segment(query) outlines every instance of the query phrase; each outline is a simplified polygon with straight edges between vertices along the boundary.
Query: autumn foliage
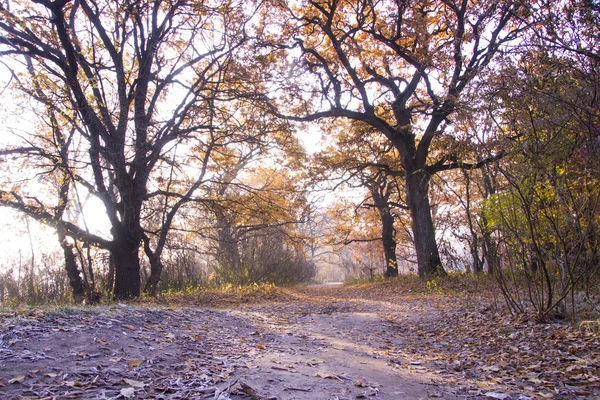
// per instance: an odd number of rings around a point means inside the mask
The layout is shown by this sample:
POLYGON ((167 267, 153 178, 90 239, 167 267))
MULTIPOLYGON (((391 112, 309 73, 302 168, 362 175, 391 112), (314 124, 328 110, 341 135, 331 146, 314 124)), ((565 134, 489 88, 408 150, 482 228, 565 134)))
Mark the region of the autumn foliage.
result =
POLYGON ((511 313, 535 313, 539 319, 578 314, 597 285, 600 268, 599 183, 598 8, 593 2, 577 1, 558 4, 506 0, 493 2, 440 0, 428 1, 317 0, 248 2, 234 1, 35 1, 0 1, 0 51, 4 98, 14 99, 1 110, 7 122, 0 149, 0 204, 26 220, 27 248, 10 260, 0 276, 0 297, 46 301, 43 290, 65 300, 67 284, 75 301, 97 302, 102 294, 124 300, 202 285, 307 282, 326 269, 335 280, 417 273, 427 283, 453 272, 493 275, 511 313), (38 247, 33 237, 39 224, 46 226, 56 249, 38 247))

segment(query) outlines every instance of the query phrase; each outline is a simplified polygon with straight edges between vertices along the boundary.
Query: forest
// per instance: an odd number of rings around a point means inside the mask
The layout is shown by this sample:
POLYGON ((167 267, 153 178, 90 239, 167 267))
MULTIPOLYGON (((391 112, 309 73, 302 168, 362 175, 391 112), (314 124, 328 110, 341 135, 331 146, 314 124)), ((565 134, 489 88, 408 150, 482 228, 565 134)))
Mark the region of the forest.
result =
MULTIPOLYGON (((0 84, 1 90, 0 199, 5 237, 22 241, 7 247, 0 262, 0 305, 10 311, 24 305, 98 305, 94 311, 47 314, 40 310, 24 312, 25 322, 11 323, 21 311, 2 313, 0 364, 17 356, 20 338, 36 333, 80 332, 68 340, 84 340, 84 324, 97 333, 118 325, 133 347, 145 342, 144 328, 164 339, 157 354, 172 345, 209 378, 150 378, 150 360, 113 353, 110 362, 127 361, 118 381, 82 374, 76 380, 46 369, 45 378, 63 379, 43 395, 28 386, 38 397, 84 393, 76 390, 126 385, 100 398, 299 398, 316 399, 481 396, 500 399, 587 397, 599 394, 600 268, 600 4, 594 0, 549 1, 403 0, 0 0, 0 84), (369 377, 318 371, 319 380, 350 385, 345 395, 332 389, 290 380, 277 396, 259 393, 268 383, 232 382, 234 358, 198 362, 189 348, 204 335, 212 358, 223 349, 214 334, 245 355, 271 351, 268 329, 296 329, 276 340, 291 348, 312 334, 296 335, 305 315, 312 315, 313 333, 328 328, 380 340, 381 356, 397 368, 425 374, 447 361, 439 386, 468 385, 449 392, 418 387, 402 392, 387 392, 389 374, 369 377), (451 345, 481 334, 485 327, 496 333, 483 360, 451 345), (396 346, 403 328, 415 338, 413 353, 399 353, 396 346), (558 352, 536 365, 536 337, 558 352), (186 330, 186 318, 196 318, 197 326, 226 321, 202 333, 186 330), (512 352, 532 358, 532 368, 509 364, 512 352), (190 307, 188 317, 178 309, 139 308, 168 302, 190 307), (454 340, 425 342, 442 331, 454 340), (499 351, 497 336, 515 344, 499 351), (452 328, 452 322, 465 318, 476 322, 452 328), (399 319, 403 314, 413 318, 407 329, 399 319), (377 308, 364 299, 387 300, 377 308), (242 314, 247 301, 254 318, 242 314), (376 322, 367 320, 370 312, 380 313, 376 322), (243 330, 251 342, 237 342, 243 330), (348 315, 348 319, 325 319, 332 315, 348 315), (344 281, 355 285, 324 285, 344 281), (254 317, 267 325, 258 329, 254 317)), ((265 365, 244 366, 288 377, 301 369, 296 359, 265 365)), ((0 375, 0 391, 37 379, 36 373, 17 363, 24 375, 0 375)), ((79 362, 100 356, 110 338, 88 337, 100 349, 77 352, 79 362)), ((301 365, 314 370, 341 361, 324 357, 301 365)), ((21 353, 21 358, 43 360, 42 348, 21 353)), ((349 354, 350 342, 337 341, 330 348, 349 354)))
POLYGON ((485 4, 469 1, 358 1, 258 2, 208 1, 110 2, 62 1, 3 1, 0 46, 4 85, 0 204, 21 224, 46 225, 47 249, 30 239, 31 255, 4 264, 0 289, 2 302, 28 298, 33 301, 124 299, 202 284, 299 283, 316 278, 325 281, 416 273, 425 279, 454 272, 495 275, 512 312, 532 306, 538 314, 577 314, 577 294, 597 282, 599 267, 599 174, 598 37, 600 30, 598 5, 590 0, 561 3, 507 1, 485 4), (525 302, 514 289, 525 282, 531 294, 525 302))

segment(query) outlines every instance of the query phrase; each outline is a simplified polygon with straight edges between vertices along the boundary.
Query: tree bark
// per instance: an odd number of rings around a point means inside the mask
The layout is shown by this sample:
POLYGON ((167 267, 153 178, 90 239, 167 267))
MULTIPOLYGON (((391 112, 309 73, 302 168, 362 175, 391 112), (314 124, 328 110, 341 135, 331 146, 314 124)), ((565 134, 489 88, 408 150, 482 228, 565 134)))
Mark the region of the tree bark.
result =
POLYGON ((385 277, 388 278, 398 276, 398 266, 396 254, 396 233, 394 225, 394 218, 391 212, 389 200, 390 195, 387 177, 380 175, 366 185, 369 187, 376 208, 380 216, 382 229, 382 244, 384 252, 385 262, 385 277))
POLYGON ((385 277, 389 278, 398 276, 398 265, 396 255, 396 243, 395 236, 394 219, 390 212, 389 207, 388 207, 380 211, 382 226, 382 240, 386 265, 385 277))
POLYGON ((139 248, 141 241, 139 234, 127 232, 127 235, 120 235, 115 238, 114 243, 110 250, 115 266, 115 278, 113 295, 116 300, 127 300, 139 297, 141 289, 140 271, 139 248))
POLYGON ((241 259, 238 248, 238 244, 233 236, 232 229, 227 222, 222 221, 217 224, 218 239, 217 260, 220 265, 221 273, 228 281, 237 281, 239 285, 243 283, 244 278, 241 269, 241 259))
POLYGON ((115 272, 114 297, 118 300, 127 300, 139 297, 140 293, 140 269, 139 258, 137 248, 135 250, 122 248, 111 252, 115 262, 115 272))
POLYGON ((158 257, 149 257, 150 267, 150 275, 147 280, 144 288, 144 292, 151 296, 156 296, 157 292, 157 288, 161 278, 162 272, 164 266, 158 257))
POLYGON ((490 232, 486 229, 483 234, 484 246, 483 245, 484 258, 487 263, 487 271, 489 275, 494 275, 497 269, 499 264, 497 250, 497 245, 490 232))
POLYGON ((145 237, 144 240, 144 249, 147 257, 150 263, 150 275, 148 278, 144 287, 144 292, 154 297, 157 293, 157 288, 161 278, 163 267, 160 257, 160 253, 152 251, 150 244, 150 240, 145 237))
MULTIPOLYGON (((498 267, 499 266, 498 251, 497 244, 492 235, 486 215, 482 212, 480 217, 482 230, 483 242, 483 257, 486 262, 487 260, 488 273, 493 275, 498 267)), ((490 170, 488 166, 484 166, 482 169, 482 175, 484 187, 484 199, 488 199, 496 193, 496 185, 490 170)))
POLYGON ((425 277, 437 275, 447 275, 443 267, 437 245, 429 198, 429 181, 431 177, 425 170, 418 170, 411 172, 407 171, 406 180, 407 200, 412 222, 412 229, 418 264, 418 273, 420 277, 425 277))
POLYGON ((76 303, 81 303, 86 299, 88 291, 86 282, 81 277, 77 265, 76 258, 71 245, 67 242, 65 233, 63 227, 57 227, 57 234, 61 248, 62 248, 65 261, 65 267, 69 281, 70 286, 73 292, 73 297, 76 303))
MULTIPOLYGON (((465 179, 465 197, 464 204, 467 221, 471 238, 468 241, 473 262, 472 268, 472 272, 476 274, 483 272, 483 260, 479 256, 479 237, 475 229, 475 225, 473 221, 471 206, 471 193, 470 189, 471 183, 469 173, 465 170, 461 170, 465 179)), ((469 267, 466 272, 470 272, 469 267)))

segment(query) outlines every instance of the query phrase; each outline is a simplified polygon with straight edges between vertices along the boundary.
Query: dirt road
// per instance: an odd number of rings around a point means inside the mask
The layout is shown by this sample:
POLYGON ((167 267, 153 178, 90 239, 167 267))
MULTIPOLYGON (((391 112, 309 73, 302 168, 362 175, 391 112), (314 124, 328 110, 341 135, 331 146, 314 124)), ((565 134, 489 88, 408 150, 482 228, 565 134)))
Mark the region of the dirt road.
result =
POLYGON ((455 398, 454 394, 436 383, 436 375, 425 370, 418 359, 408 360, 391 357, 392 337, 388 334, 395 328, 382 316, 382 312, 400 311, 399 307, 362 299, 345 299, 337 297, 343 289, 334 287, 322 287, 314 286, 297 293, 293 302, 255 306, 245 310, 232 312, 235 316, 253 321, 259 328, 254 334, 259 340, 247 369, 239 370, 239 380, 256 389, 257 393, 267 398, 290 399, 421 399, 432 397, 455 398))
POLYGON ((485 302, 479 301, 471 310, 472 299, 447 296, 402 294, 396 288, 381 290, 335 286, 312 286, 278 291, 272 299, 251 298, 207 303, 199 298, 173 304, 125 304, 94 308, 3 314, 0 321, 0 398, 187 399, 315 399, 362 399, 488 398, 509 399, 548 398, 597 398, 597 382, 591 378, 600 369, 598 335, 566 331, 565 325, 548 326, 526 325, 515 327, 511 321, 491 315, 485 302), (535 346, 552 337, 553 348, 545 353, 535 346), (575 371, 570 377, 561 371, 575 371))

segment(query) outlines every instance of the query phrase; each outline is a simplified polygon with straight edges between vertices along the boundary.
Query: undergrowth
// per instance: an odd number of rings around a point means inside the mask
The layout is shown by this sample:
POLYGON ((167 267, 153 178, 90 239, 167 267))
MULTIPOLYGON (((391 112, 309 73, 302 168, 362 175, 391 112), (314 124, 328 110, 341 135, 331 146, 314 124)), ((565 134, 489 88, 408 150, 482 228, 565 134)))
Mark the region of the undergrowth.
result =
POLYGON ((374 280, 362 279, 347 280, 345 284, 351 286, 370 287, 385 286, 389 286, 397 289, 401 292, 408 292, 418 294, 428 294, 462 296, 472 294, 476 294, 489 293, 497 290, 494 277, 486 274, 475 275, 471 274, 450 273, 446 276, 435 277, 430 279, 420 278, 415 274, 407 275, 401 275, 397 277, 386 279, 381 275, 376 276, 374 280))
POLYGON ((215 306, 217 307, 243 303, 253 303, 283 299, 285 296, 281 288, 271 283, 255 283, 247 285, 234 285, 228 284, 208 287, 204 286, 188 287, 182 290, 170 290, 161 292, 158 296, 154 297, 143 296, 140 301, 147 303, 171 303, 175 304, 188 303, 196 305, 215 306))

